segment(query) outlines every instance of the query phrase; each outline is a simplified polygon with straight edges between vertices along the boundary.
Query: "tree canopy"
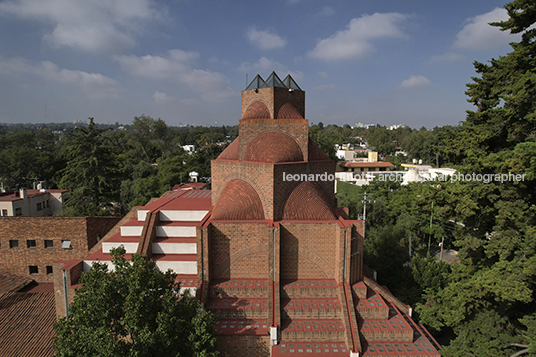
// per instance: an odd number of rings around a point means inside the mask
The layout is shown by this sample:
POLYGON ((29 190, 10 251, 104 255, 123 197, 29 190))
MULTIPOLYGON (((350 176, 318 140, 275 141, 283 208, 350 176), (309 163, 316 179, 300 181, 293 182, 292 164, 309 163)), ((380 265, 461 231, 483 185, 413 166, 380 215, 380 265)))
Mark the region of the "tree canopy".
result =
POLYGON ((149 260, 143 255, 134 254, 130 261, 125 260, 125 249, 121 247, 111 251, 114 271, 108 271, 107 264, 95 262, 90 271, 82 276, 80 280, 81 286, 76 292, 67 317, 60 318, 54 325, 57 335, 53 345, 59 357, 93 357, 104 356, 115 357, 190 356, 215 357, 219 354, 215 350, 215 317, 208 311, 203 310, 200 302, 185 294, 178 296, 180 286, 175 282, 176 275, 169 270, 161 273, 153 260, 149 260))

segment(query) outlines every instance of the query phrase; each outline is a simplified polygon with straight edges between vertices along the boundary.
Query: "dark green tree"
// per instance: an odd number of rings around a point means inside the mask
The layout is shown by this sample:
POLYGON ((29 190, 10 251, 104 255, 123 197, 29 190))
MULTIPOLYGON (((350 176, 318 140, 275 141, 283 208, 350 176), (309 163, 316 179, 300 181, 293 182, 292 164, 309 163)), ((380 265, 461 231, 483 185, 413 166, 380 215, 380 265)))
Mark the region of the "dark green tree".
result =
POLYGON ((121 247, 112 251, 113 272, 109 271, 105 263, 95 263, 89 272, 81 276, 81 287, 77 290, 73 301, 69 308, 68 317, 60 318, 54 325, 57 335, 54 344, 58 357, 96 357, 100 356, 119 357, 193 356, 214 357, 219 354, 215 350, 215 317, 209 312, 202 309, 200 302, 185 294, 178 296, 179 286, 175 281, 176 275, 169 270, 161 273, 153 260, 147 260, 146 256, 134 254, 130 262, 124 258, 125 250, 121 247))
POLYGON ((443 183, 441 192, 445 192, 440 209, 463 225, 456 234, 455 244, 459 247, 460 264, 453 266, 445 287, 426 296, 427 303, 418 307, 422 320, 430 326, 440 329, 451 328, 457 336, 445 351, 448 356, 474 355, 493 356, 507 356, 531 354, 534 349, 534 316, 536 312, 536 202, 533 155, 535 151, 536 125, 536 29, 530 27, 536 22, 536 0, 515 0, 505 5, 510 18, 506 21, 492 24, 506 31, 522 34, 522 41, 511 44, 513 51, 486 64, 474 62, 478 77, 474 77, 466 93, 477 110, 469 112, 456 137, 447 135, 447 145, 444 152, 451 160, 461 165, 459 171, 465 174, 527 174, 524 182, 467 182, 443 183))
POLYGON ((76 128, 74 132, 69 135, 69 142, 63 147, 61 155, 66 162, 66 167, 59 173, 61 177, 59 187, 70 191, 69 196, 64 208, 63 215, 106 215, 113 212, 113 202, 118 201, 120 182, 120 168, 115 154, 112 147, 104 143, 103 134, 106 130, 95 128, 94 118, 89 118, 90 122, 88 126, 76 128))

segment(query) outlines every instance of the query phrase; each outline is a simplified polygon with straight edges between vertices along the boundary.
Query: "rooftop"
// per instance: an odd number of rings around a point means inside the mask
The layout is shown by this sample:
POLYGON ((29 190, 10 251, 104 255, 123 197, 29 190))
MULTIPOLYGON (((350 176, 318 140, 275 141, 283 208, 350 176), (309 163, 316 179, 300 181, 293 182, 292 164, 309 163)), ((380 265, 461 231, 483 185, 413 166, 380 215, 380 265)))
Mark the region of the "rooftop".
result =
POLYGON ((342 162, 338 164, 340 165, 338 166, 344 167, 359 168, 363 168, 368 167, 366 168, 373 167, 386 167, 393 168, 396 166, 389 162, 342 162))
MULTIPOLYGON (((26 191, 28 199, 31 198, 44 195, 47 193, 61 193, 68 192, 68 190, 54 189, 41 190, 33 189, 27 189, 26 191)), ((4 193, 0 193, 0 202, 9 202, 14 201, 21 200, 20 193, 17 189, 13 191, 9 191, 4 193)))
POLYGON ((53 324, 56 320, 55 303, 54 292, 48 292, 28 293, 12 292, 0 294, 0 346, 2 346, 2 356, 9 356, 42 357, 54 356, 54 350, 52 346, 55 334, 53 328, 53 324))
POLYGON ((290 74, 286 76, 284 80, 281 80, 274 71, 270 75, 265 82, 262 78, 258 73, 255 77, 246 88, 245 91, 250 90, 268 88, 283 88, 285 89, 302 91, 302 90, 290 75, 290 74))

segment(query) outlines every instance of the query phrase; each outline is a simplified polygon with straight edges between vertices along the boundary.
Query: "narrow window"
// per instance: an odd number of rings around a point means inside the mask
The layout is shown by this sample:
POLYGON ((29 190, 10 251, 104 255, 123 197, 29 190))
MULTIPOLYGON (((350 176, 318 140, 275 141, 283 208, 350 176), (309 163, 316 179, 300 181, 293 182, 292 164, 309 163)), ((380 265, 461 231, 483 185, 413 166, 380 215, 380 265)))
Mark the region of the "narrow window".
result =
POLYGON ((38 203, 37 204, 37 211, 43 210, 42 209, 42 203, 40 202, 38 203))
POLYGON ((8 212, 7 209, 2 209, 2 216, 8 216, 8 212))
POLYGON ((22 208, 18 207, 20 208, 16 208, 15 211, 15 216, 21 216, 22 214, 22 208))
POLYGON ((10 248, 18 248, 18 240, 9 240, 9 244, 10 248))
POLYGON ((38 274, 38 266, 29 266, 29 274, 38 274))
POLYGON ((36 248, 36 240, 27 240, 27 248, 36 248))
POLYGON ((53 274, 53 267, 51 266, 46 266, 46 274, 48 275, 53 274))
POLYGON ((53 246, 53 240, 45 240, 44 243, 44 247, 47 248, 53 248, 54 244, 53 246))
POLYGON ((62 248, 65 249, 70 249, 71 247, 71 241, 69 240, 62 240, 62 248))

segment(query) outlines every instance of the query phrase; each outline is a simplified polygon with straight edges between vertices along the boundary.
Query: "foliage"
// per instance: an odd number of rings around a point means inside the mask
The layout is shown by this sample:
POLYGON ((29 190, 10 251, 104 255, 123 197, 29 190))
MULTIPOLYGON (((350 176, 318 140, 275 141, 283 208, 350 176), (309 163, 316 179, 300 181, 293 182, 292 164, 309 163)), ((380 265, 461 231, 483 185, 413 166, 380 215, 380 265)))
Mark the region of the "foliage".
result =
POLYGON ((425 298, 427 303, 419 306, 422 320, 429 325, 438 329, 452 328, 456 336, 444 353, 449 356, 472 355, 495 356, 534 353, 534 330, 536 274, 536 206, 534 166, 536 120, 536 29, 530 27, 536 22, 535 0, 514 0, 505 6, 510 17, 507 21, 491 24, 504 30, 522 34, 521 42, 512 44, 513 51, 486 64, 474 62, 477 75, 468 86, 469 101, 476 106, 476 111, 469 111, 456 137, 447 132, 443 153, 453 162, 460 164, 459 169, 461 173, 502 174, 513 173, 526 174, 526 180, 521 182, 459 182, 442 184, 444 194, 441 201, 441 210, 463 225, 456 233, 455 243, 459 248, 460 264, 455 266, 447 279, 445 287, 436 292, 429 292, 425 298))
POLYGON ((186 294, 177 296, 179 287, 175 282, 176 275, 169 270, 163 273, 158 270, 153 260, 147 260, 146 256, 134 254, 130 262, 124 258, 125 250, 121 247, 112 251, 114 271, 109 272, 105 263, 95 263, 87 274, 81 275, 81 288, 76 290, 75 298, 69 308, 69 317, 60 318, 54 325, 57 335, 53 344, 58 356, 64 357, 71 356, 115 356, 119 357, 132 356, 140 357, 161 356, 202 356, 209 357, 218 355, 214 348, 215 342, 215 317, 209 312, 202 309, 200 303, 186 294))
POLYGON ((112 148, 104 143, 102 134, 105 130, 96 128, 93 118, 89 118, 90 122, 88 126, 75 129, 74 133, 70 134, 69 143, 62 148, 61 154, 66 163, 66 167, 60 171, 61 178, 59 186, 70 191, 69 197, 65 205, 65 215, 85 216, 90 215, 101 215, 110 214, 112 208, 110 203, 117 200, 119 189, 119 171, 116 156, 112 148))

